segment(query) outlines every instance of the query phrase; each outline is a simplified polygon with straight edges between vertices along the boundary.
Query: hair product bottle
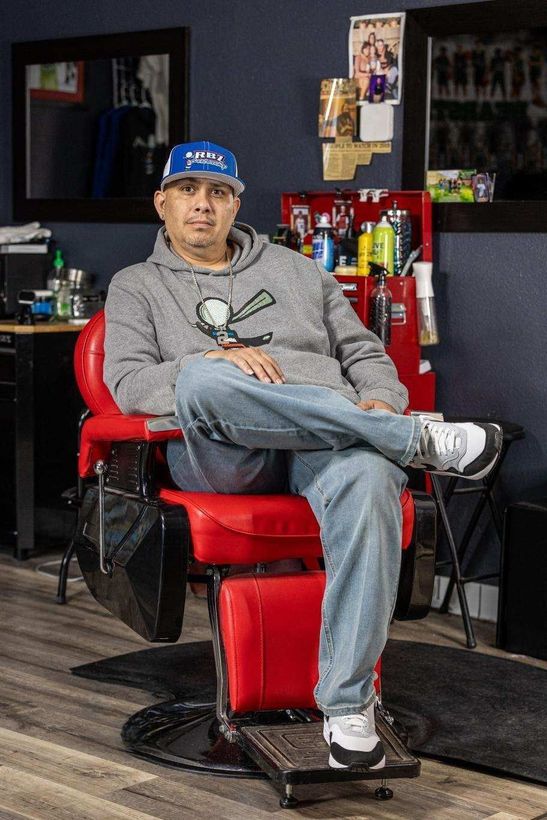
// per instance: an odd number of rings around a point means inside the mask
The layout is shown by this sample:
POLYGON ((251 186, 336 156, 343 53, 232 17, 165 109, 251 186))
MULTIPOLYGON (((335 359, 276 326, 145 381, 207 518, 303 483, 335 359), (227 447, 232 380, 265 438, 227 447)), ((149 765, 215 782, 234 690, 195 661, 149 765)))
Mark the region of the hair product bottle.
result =
POLYGON ((395 234, 394 229, 385 213, 383 213, 380 221, 374 226, 373 237, 372 261, 386 270, 388 275, 393 275, 394 271, 394 244, 395 234))
POLYGON ((370 299, 369 329, 377 335, 386 348, 391 342, 391 317, 392 295, 387 285, 386 280, 388 273, 386 268, 373 262, 370 263, 371 275, 377 276, 377 283, 371 294, 370 299))
POLYGON ((321 262, 327 271, 333 272, 335 267, 334 254, 334 234, 329 215, 325 213, 320 216, 319 221, 314 230, 312 248, 312 254, 313 258, 321 262))
POLYGON ((397 200, 393 200, 391 209, 387 209, 381 212, 382 216, 384 212, 394 229, 394 275, 402 275, 403 268, 412 250, 412 229, 410 213, 408 210, 398 208, 397 200))
POLYGON ((373 235, 373 231, 375 226, 375 222, 363 222, 361 226, 361 232, 358 237, 357 242, 358 255, 357 256, 357 275, 368 276, 370 272, 369 264, 372 259, 373 235))

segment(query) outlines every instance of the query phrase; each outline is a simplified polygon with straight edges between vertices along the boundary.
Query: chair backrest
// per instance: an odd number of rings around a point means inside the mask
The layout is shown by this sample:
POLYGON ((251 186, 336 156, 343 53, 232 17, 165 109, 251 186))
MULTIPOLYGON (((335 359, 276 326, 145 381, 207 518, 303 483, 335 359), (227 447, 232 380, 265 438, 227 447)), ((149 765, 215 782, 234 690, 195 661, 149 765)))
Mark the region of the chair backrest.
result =
POLYGON ((74 367, 77 384, 84 402, 93 415, 106 413, 110 414, 121 413, 103 379, 105 323, 104 311, 101 310, 85 325, 79 335, 74 352, 74 367))

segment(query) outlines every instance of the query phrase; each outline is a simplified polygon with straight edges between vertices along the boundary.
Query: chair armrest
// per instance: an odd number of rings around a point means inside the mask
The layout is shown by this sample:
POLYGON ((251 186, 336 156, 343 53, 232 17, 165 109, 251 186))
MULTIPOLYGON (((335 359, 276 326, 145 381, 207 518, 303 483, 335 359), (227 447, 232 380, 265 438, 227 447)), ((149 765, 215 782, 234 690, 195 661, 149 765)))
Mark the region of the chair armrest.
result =
POLYGON ((119 414, 102 414, 89 417, 82 426, 78 463, 79 477, 86 478, 94 475, 93 466, 98 459, 108 460, 108 455, 113 442, 128 441, 135 441, 158 442, 182 438, 182 433, 176 416, 123 415, 119 414))

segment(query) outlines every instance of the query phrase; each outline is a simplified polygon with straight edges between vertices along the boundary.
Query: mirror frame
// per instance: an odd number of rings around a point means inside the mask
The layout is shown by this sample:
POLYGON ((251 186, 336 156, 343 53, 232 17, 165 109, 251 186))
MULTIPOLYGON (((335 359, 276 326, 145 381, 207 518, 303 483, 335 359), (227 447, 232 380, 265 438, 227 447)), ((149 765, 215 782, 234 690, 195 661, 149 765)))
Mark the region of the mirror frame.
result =
POLYGON ((13 107, 12 111, 13 167, 13 212, 15 220, 32 220, 94 222, 157 222, 157 215, 150 198, 89 198, 57 199, 28 197, 27 136, 28 129, 26 93, 26 66, 34 64, 122 57, 135 57, 147 54, 169 54, 169 145, 188 140, 188 28, 173 28, 119 34, 90 36, 66 39, 38 41, 12 44, 12 69, 13 107))
MULTIPOLYGON (((516 10, 524 22, 523 28, 547 27, 547 2, 543 0, 520 0, 516 6, 514 0, 487 0, 483 2, 409 10, 406 17, 404 55, 404 138, 402 174, 402 189, 424 189, 429 137, 430 38, 453 34, 484 34, 515 30, 514 18, 516 10), (429 82, 422 82, 425 76, 429 82)), ((435 230, 443 232, 547 232, 547 190, 544 200, 499 200, 488 204, 468 203, 434 203, 433 208, 433 224, 435 230)))

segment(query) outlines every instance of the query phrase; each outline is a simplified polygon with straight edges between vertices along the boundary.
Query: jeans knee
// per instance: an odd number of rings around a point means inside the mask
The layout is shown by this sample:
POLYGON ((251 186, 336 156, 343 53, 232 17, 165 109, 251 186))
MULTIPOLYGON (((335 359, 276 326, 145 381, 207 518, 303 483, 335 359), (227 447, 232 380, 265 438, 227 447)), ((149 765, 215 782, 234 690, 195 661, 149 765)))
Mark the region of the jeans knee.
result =
POLYGON ((372 481, 371 489, 374 502, 385 505, 392 504, 398 505, 400 497, 406 485, 407 477, 403 470, 397 465, 387 460, 375 474, 372 481))
POLYGON ((197 418, 218 417, 219 413, 228 412, 233 412, 233 405, 237 406, 237 397, 240 393, 242 372, 230 362, 219 358, 198 357, 187 364, 179 374, 176 382, 175 395, 177 414, 181 423, 191 423, 197 418))
POLYGON ((346 472, 346 481, 355 484, 358 489, 359 496, 367 501, 367 506, 373 510, 380 510, 388 508, 392 505, 398 505, 400 497, 406 485, 407 477, 403 470, 397 465, 379 453, 368 452, 365 463, 360 464, 353 459, 346 472))
POLYGON ((191 422, 199 415, 207 405, 214 393, 213 377, 211 363, 203 357, 199 357, 190 362, 182 369, 178 375, 175 388, 175 397, 178 417, 180 421, 191 422))

